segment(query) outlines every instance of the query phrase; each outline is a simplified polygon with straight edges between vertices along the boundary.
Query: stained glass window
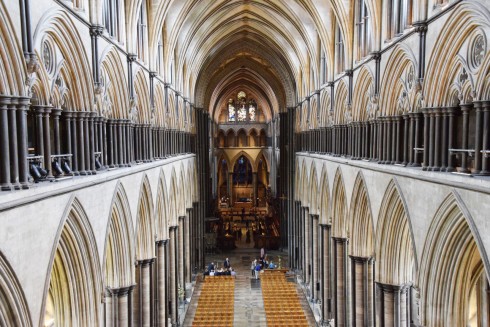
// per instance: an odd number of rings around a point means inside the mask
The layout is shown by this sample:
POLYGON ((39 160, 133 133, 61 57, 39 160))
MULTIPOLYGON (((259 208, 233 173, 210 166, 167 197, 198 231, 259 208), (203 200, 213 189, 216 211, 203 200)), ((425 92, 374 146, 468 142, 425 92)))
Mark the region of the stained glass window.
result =
POLYGON ((239 109, 238 108, 238 113, 237 115, 238 121, 246 121, 247 119, 247 112, 246 108, 244 104, 243 103, 239 109))
POLYGON ((232 99, 229 100, 228 109, 228 121, 234 122, 235 120, 235 107, 232 99))
POLYGON ((249 120, 251 121, 255 121, 256 119, 256 105, 254 101, 252 99, 249 104, 249 120))

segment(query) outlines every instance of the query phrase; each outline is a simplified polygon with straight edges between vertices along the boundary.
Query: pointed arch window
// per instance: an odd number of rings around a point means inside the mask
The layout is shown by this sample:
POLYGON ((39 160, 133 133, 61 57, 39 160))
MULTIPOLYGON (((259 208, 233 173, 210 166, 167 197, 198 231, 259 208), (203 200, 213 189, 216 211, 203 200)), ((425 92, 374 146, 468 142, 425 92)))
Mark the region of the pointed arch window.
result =
POLYGON ((345 59, 344 46, 344 42, 342 32, 339 24, 337 22, 335 32, 335 47, 336 69, 336 73, 338 74, 344 71, 345 69, 345 59))
POLYGON ((242 91, 238 93, 238 97, 237 114, 237 121, 243 122, 247 120, 247 109, 246 94, 242 91))
POLYGON ((145 1, 142 1, 140 9, 139 14, 137 25, 137 54, 138 58, 142 61, 145 61, 146 50, 146 46, 147 20, 147 10, 145 1))
POLYGON ((103 24, 109 35, 119 41, 121 36, 120 33, 120 8, 121 8, 120 4, 120 0, 102 0, 102 8, 103 24))
POLYGON ((388 39, 401 35, 407 27, 411 26, 412 22, 412 10, 413 0, 388 0, 388 12, 389 16, 388 29, 388 39))
POLYGON ((370 33, 371 29, 371 23, 367 7, 365 0, 358 0, 356 8, 356 18, 357 40, 357 46, 358 44, 357 53, 357 60, 360 60, 370 54, 371 48, 371 37, 370 33))
POLYGON ((236 115, 235 106, 233 100, 234 99, 229 99, 228 108, 228 121, 231 122, 235 122, 236 115))
POLYGON ((248 112, 249 121, 256 121, 256 104, 254 100, 253 99, 249 101, 249 105, 248 112))

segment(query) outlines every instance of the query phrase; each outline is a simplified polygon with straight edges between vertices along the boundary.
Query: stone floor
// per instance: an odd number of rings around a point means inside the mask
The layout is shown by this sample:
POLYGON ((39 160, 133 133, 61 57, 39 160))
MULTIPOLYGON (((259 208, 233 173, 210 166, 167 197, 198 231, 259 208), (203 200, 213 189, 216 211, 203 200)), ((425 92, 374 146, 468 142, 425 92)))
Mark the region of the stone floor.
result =
MULTIPOLYGON (((228 257, 237 274, 235 286, 234 327, 267 327, 266 316, 262 296, 262 291, 260 285, 260 280, 253 279, 250 267, 253 259, 260 257, 260 251, 251 247, 253 243, 247 244, 243 241, 237 244, 237 248, 233 251, 217 254, 207 255, 207 264, 212 262, 221 267, 225 258, 228 257)), ((191 326, 197 306, 197 301, 199 297, 201 289, 200 279, 198 278, 191 301, 189 305, 183 326, 191 326)), ((310 326, 316 326, 315 318, 308 303, 307 298, 301 295, 300 300, 310 326)), ((281 256, 282 266, 287 268, 287 257, 285 253, 277 251, 271 251, 267 253, 269 258, 273 260, 274 263, 278 264, 278 256, 281 256)), ((298 294, 305 295, 300 287, 297 283, 298 294)))

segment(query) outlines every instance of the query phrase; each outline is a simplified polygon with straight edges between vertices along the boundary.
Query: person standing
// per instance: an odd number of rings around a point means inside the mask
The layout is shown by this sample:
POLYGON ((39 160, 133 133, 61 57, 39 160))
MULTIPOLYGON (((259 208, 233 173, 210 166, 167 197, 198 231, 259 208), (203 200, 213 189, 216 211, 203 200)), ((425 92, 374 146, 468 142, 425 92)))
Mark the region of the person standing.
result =
POLYGON ((230 262, 228 258, 226 258, 223 264, 224 268, 227 269, 231 267, 231 266, 230 262))

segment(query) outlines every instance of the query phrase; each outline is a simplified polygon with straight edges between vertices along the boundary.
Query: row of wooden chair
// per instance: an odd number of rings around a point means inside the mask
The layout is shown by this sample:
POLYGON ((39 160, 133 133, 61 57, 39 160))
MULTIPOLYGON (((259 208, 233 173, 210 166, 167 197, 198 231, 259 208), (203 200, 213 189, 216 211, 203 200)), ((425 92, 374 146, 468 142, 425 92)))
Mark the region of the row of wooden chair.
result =
POLYGON ((307 327, 308 325, 304 312, 300 304, 297 291, 295 286, 287 282, 285 276, 282 272, 278 273, 270 272, 270 273, 261 275, 261 280, 264 306, 266 314, 267 324, 269 327, 276 326, 288 326, 307 327))
POLYGON ((233 326, 234 312, 234 301, 235 279, 230 276, 214 276, 212 277, 206 277, 201 289, 201 294, 198 300, 198 304, 192 325, 196 327, 206 326, 227 327, 233 326))

